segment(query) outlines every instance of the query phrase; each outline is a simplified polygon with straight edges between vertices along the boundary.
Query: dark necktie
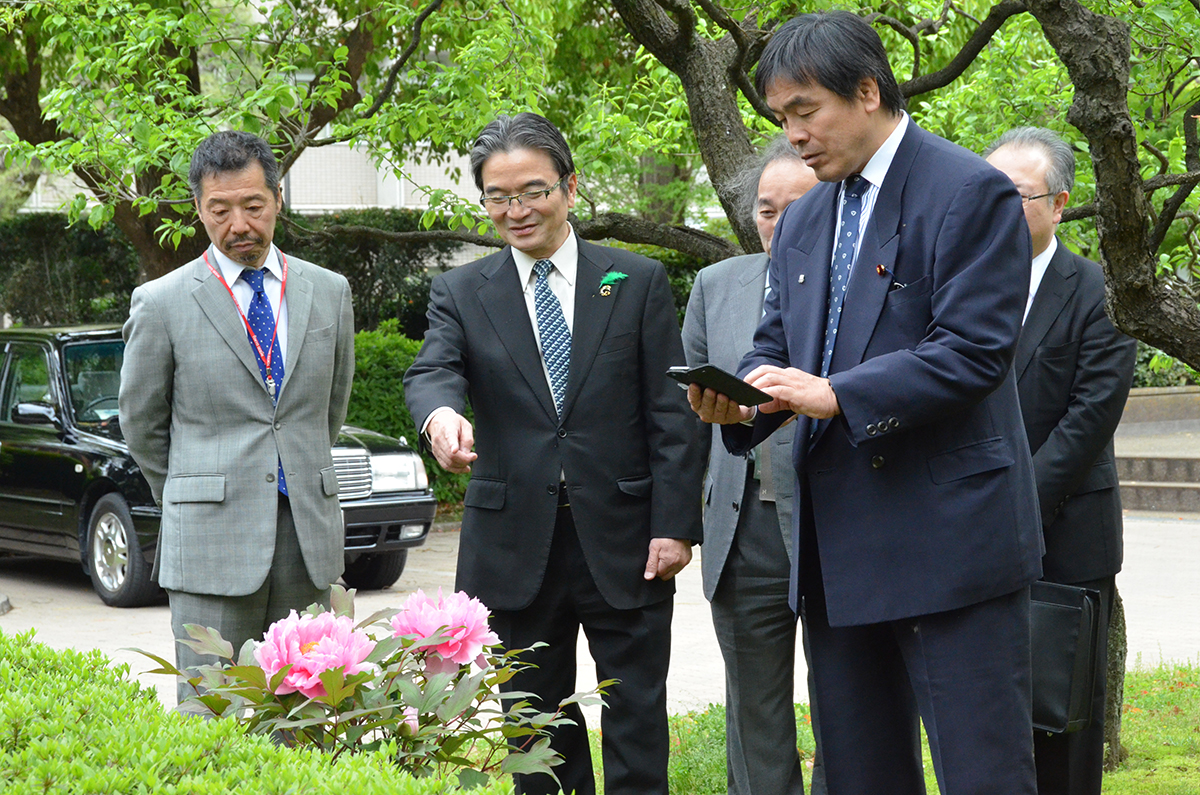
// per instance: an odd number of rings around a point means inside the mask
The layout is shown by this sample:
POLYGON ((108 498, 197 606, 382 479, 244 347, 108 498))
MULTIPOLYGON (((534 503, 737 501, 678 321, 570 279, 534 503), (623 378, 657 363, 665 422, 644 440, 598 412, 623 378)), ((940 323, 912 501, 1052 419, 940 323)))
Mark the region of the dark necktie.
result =
POLYGON ((560 302, 548 285, 548 276, 552 267, 552 261, 543 259, 535 262, 533 270, 537 277, 535 288, 535 310, 542 353, 550 379, 556 411, 561 416, 568 379, 571 342, 571 335, 560 302))
POLYGON ((841 218, 830 270, 830 284, 829 305, 820 377, 828 376, 830 364, 835 346, 838 327, 859 236, 862 196, 870 185, 859 173, 846 179, 841 211, 841 218))
MULTIPOLYGON (((242 271, 241 277, 252 289, 254 293, 246 314, 249 323, 248 338, 262 377, 274 402, 278 401, 278 394, 284 378, 284 365, 277 338, 273 340, 275 333, 275 318, 264 289, 264 271, 247 268, 242 271), (265 355, 270 348, 270 373, 259 353, 259 347, 265 355)), ((278 489, 285 497, 288 493, 281 462, 278 468, 278 489)))

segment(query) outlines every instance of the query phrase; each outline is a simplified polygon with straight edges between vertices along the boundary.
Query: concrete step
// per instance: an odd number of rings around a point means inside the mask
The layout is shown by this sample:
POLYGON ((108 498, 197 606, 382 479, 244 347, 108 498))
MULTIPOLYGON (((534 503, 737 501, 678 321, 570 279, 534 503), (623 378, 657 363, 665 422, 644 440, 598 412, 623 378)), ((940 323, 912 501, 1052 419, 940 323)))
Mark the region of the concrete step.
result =
POLYGON ((1200 513, 1200 483, 1129 481, 1120 481, 1122 507, 1127 510, 1179 513, 1200 513))

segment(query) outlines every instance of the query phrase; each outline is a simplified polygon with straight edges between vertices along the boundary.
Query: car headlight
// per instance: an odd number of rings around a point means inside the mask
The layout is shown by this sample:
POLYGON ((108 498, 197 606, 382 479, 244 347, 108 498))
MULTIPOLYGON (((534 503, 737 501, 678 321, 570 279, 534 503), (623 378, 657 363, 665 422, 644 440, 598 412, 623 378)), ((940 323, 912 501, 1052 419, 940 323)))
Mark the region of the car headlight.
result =
POLYGON ((428 484, 426 471, 420 457, 414 454, 384 454, 370 456, 372 479, 372 491, 376 493, 426 489, 428 484))

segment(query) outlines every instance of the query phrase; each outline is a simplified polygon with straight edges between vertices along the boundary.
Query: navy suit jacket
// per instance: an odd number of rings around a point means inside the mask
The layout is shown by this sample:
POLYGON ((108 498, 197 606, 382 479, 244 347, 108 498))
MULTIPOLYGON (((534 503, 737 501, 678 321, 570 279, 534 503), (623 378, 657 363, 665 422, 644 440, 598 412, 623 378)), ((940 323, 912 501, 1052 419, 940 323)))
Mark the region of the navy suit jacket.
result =
POLYGON ((517 610, 528 606, 539 592, 547 566, 556 521, 560 475, 565 475, 576 532, 590 571, 604 599, 617 610, 642 607, 672 596, 675 582, 642 579, 652 537, 702 540, 700 491, 703 469, 696 421, 683 392, 664 372, 685 361, 673 299, 664 266, 644 257, 580 240, 569 375, 562 417, 557 416, 510 248, 436 276, 431 284, 428 333, 404 380, 406 401, 418 426, 436 407, 449 406, 461 414, 468 399, 474 411, 475 460, 465 495, 456 584, 495 610, 517 610), (600 281, 612 271, 626 276, 603 290, 600 281))
POLYGON ((1103 274, 1099 266, 1069 251, 1061 240, 1040 284, 1021 333, 1014 364, 1025 427, 1032 453, 1046 545, 1043 567, 1046 580, 1072 584, 1116 575, 1122 564, 1122 515, 1112 436, 1120 420, 1132 380, 1136 354, 1136 341, 1116 330, 1105 314, 1103 274))
MULTIPOLYGON (((1019 196, 1009 179, 973 154, 910 123, 876 199, 850 279, 829 376, 843 414, 824 422, 798 417, 793 454, 797 474, 809 487, 796 492, 794 544, 799 556, 799 526, 808 514, 813 519, 831 626, 860 625, 949 610, 1013 592, 1040 577, 1042 549, 1040 519, 1030 457, 1011 368, 1029 284, 1031 246, 1019 196)), ((826 317, 838 184, 825 182, 788 207, 777 228, 770 271, 771 293, 752 350, 738 369, 743 376, 762 363, 819 373, 826 317)), ((760 413, 753 426, 731 425, 722 429, 727 449, 738 454, 764 438, 789 415, 760 413)))

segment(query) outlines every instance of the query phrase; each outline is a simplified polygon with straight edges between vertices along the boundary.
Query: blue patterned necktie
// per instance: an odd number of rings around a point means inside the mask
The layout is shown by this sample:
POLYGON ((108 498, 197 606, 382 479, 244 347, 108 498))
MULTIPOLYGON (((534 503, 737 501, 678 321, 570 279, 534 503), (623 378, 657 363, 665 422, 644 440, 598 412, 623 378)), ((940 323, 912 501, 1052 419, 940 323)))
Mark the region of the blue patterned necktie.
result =
POLYGON ((841 220, 837 233, 837 238, 830 270, 830 284, 829 305, 820 377, 827 377, 836 341, 837 332, 859 235, 863 194, 870 184, 857 173, 846 179, 841 211, 841 220))
POLYGON ((568 379, 571 342, 571 335, 560 302, 549 286, 548 278, 553 262, 543 259, 535 262, 533 270, 537 277, 535 288, 535 309, 543 357, 549 374, 556 411, 561 416, 568 379))
MULTIPOLYGON (((245 316, 249 323, 248 338, 262 377, 274 402, 278 401, 278 393, 284 379, 284 365, 277 338, 272 345, 275 332, 275 319, 264 288, 264 271, 247 268, 242 271, 241 278, 255 291, 245 316), (254 337, 265 355, 270 348, 270 374, 258 351, 254 337)), ((288 493, 281 462, 278 469, 278 483, 279 491, 286 496, 288 493)))

